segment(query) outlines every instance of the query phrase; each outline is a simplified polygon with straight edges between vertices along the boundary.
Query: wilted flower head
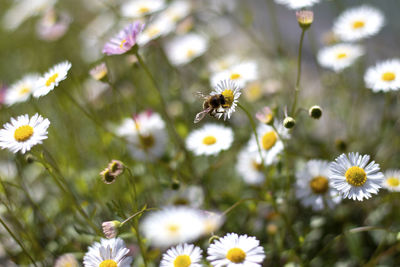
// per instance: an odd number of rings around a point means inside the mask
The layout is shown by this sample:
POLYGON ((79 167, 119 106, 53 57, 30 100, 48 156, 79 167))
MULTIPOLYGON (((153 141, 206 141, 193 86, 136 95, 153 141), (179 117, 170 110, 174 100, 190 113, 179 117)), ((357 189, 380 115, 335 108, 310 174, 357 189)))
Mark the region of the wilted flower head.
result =
POLYGON ((93 68, 89 72, 93 79, 98 80, 98 81, 102 80, 107 76, 108 70, 106 65, 103 61, 101 64, 97 65, 93 68))
POLYGON ((256 117, 260 122, 265 124, 269 124, 273 122, 274 116, 273 111, 268 107, 262 107, 264 108, 256 113, 256 117))
POLYGON ((144 27, 142 23, 137 21, 128 25, 126 28, 121 31, 107 43, 105 45, 102 52, 108 55, 124 54, 124 53, 128 51, 136 44, 138 36, 142 31, 144 27))
POLYGON ((109 239, 116 237, 117 233, 118 233, 118 229, 121 225, 121 223, 119 221, 115 220, 113 221, 107 221, 102 223, 102 227, 104 235, 109 239))
POLYGON ((124 164, 120 161, 116 160, 112 160, 108 165, 108 169, 110 170, 110 174, 117 176, 121 175, 124 171, 124 164))
POLYGON ((111 172, 109 168, 105 168, 101 173, 100 171, 100 175, 102 178, 103 182, 107 184, 111 184, 114 183, 117 177, 117 176, 111 174, 111 172))

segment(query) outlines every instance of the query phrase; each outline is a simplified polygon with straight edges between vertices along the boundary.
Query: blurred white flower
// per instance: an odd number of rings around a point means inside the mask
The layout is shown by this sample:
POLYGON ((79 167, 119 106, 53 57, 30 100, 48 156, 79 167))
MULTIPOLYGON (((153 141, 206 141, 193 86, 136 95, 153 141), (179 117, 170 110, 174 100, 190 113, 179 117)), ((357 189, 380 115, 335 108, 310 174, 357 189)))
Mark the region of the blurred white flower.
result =
POLYGON ((12 105, 19 102, 24 102, 28 100, 31 95, 34 88, 40 76, 37 74, 27 74, 17 82, 10 86, 5 92, 5 96, 4 103, 8 105, 12 105))
POLYGON ((144 16, 158 11, 164 8, 165 8, 165 1, 163 0, 133 0, 126 3, 124 3, 121 7, 121 13, 124 17, 139 18, 144 16))
POLYGON ((208 46, 208 41, 203 35, 192 33, 190 33, 182 36, 178 36, 171 40, 166 43, 165 48, 166 53, 169 60, 172 65, 178 66, 183 65, 188 63, 194 59, 202 55, 207 50, 208 46))
POLYGON ((209 63, 208 67, 210 71, 210 72, 215 73, 221 72, 229 69, 240 62, 240 60, 238 56, 234 54, 230 54, 212 61, 209 63))
POLYGON ((221 125, 215 124, 206 124, 201 128, 194 131, 190 133, 186 140, 186 145, 188 149, 198 156, 201 155, 216 155, 223 150, 227 150, 231 145, 233 141, 233 131, 229 128, 221 125))
POLYGON ((78 267, 79 265, 77 260, 73 254, 69 253, 67 254, 65 254, 57 258, 56 263, 55 261, 54 267, 78 267))
POLYGON ((211 79, 211 85, 216 86, 222 80, 231 80, 235 82, 239 87, 243 87, 249 82, 258 79, 258 67, 256 61, 244 61, 237 64, 230 66, 228 69, 212 74, 211 79))
POLYGON ((368 68, 365 74, 364 78, 366 85, 366 87, 371 88, 375 92, 381 91, 385 92, 390 91, 396 91, 400 89, 400 59, 391 59, 381 62, 377 63, 375 66, 368 68))
POLYGON ((337 44, 332 46, 321 49, 318 53, 317 58, 320 65, 327 68, 334 70, 335 72, 339 72, 353 64, 358 58, 364 54, 364 50, 361 45, 349 44, 337 44))
POLYGON ((338 157, 330 165, 330 173, 329 177, 332 186, 339 191, 343 198, 347 198, 360 201, 371 198, 371 194, 377 194, 384 180, 384 176, 380 171, 379 164, 377 164, 373 161, 368 164, 370 157, 369 155, 361 155, 358 153, 352 153, 347 154, 342 154, 338 157))
POLYGON ((400 170, 389 170, 384 173, 385 178, 383 183, 382 184, 383 188, 393 192, 400 192, 400 170))
POLYGON ((58 17, 54 9, 49 9, 38 22, 36 29, 38 35, 42 40, 49 41, 54 41, 60 39, 65 34, 68 29, 71 22, 72 22, 72 18, 66 13, 61 13, 58 17))
POLYGON ((169 205, 183 205, 195 208, 199 208, 203 203, 204 199, 204 194, 203 190, 200 186, 196 186, 192 185, 194 186, 190 186, 183 188, 182 187, 178 190, 170 190, 165 192, 164 199, 165 203, 169 205))
MULTIPOLYGON (((289 138, 290 136, 287 129, 283 127, 279 121, 274 121, 274 127, 269 125, 260 123, 257 129, 258 141, 262 151, 267 152, 266 159, 274 159, 277 155, 283 151, 284 145, 281 138, 289 138)), ((249 142, 248 149, 251 151, 258 151, 258 147, 257 145, 255 136, 253 135, 249 142)))
POLYGON ((145 45, 152 40, 156 39, 159 37, 164 36, 170 33, 174 30, 175 26, 175 24, 171 21, 160 17, 151 22, 147 24, 146 25, 145 29, 138 36, 137 41, 138 45, 142 46, 145 45))
POLYGON ((341 201, 341 198, 338 191, 330 186, 329 181, 329 177, 330 173, 329 168, 329 162, 321 160, 309 160, 301 170, 296 172, 296 197, 301 200, 302 205, 306 207, 312 207, 312 209, 316 211, 321 210, 328 208, 332 208, 341 201))
POLYGON ((333 30, 334 34, 339 37, 340 40, 348 42, 352 42, 360 40, 374 35, 378 33, 384 24, 384 16, 382 12, 376 8, 364 5, 365 6, 355 7, 351 8, 345 11, 338 17, 334 23, 333 30))
POLYGON ((276 3, 284 5, 291 9, 299 9, 312 6, 315 4, 320 2, 320 0, 275 0, 276 3))

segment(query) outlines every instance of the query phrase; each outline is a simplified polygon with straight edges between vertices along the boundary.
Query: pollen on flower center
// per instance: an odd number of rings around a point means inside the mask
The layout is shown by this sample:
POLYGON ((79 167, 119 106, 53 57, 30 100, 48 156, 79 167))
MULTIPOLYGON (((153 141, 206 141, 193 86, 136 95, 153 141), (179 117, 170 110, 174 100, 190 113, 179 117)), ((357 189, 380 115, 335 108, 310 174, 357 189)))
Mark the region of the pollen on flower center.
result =
POLYGON ((20 95, 24 95, 30 92, 31 91, 30 88, 26 87, 23 87, 19 90, 18 94, 20 95))
POLYGON ((180 229, 179 225, 175 224, 170 224, 167 226, 167 230, 172 234, 176 234, 179 230, 180 229))
POLYGON ((51 84, 55 82, 56 78, 58 77, 58 73, 53 74, 50 78, 49 77, 45 84, 46 86, 50 86, 51 84))
POLYGON ((399 178, 395 177, 391 177, 386 180, 387 184, 391 186, 392 187, 396 187, 400 185, 400 181, 399 178))
POLYGON ((186 56, 189 58, 193 57, 195 53, 195 50, 191 49, 188 49, 186 52, 186 56))
POLYGON ((15 140, 19 142, 23 142, 29 139, 33 134, 34 133, 33 129, 34 128, 29 125, 24 125, 19 127, 15 130, 14 135, 15 140))
POLYGON ((347 170, 345 174, 346 180, 348 183, 354 186, 361 186, 365 183, 367 179, 366 172, 361 168, 357 166, 353 166, 347 170))
POLYGON ((142 6, 138 9, 139 13, 143 14, 144 13, 148 13, 150 11, 149 7, 145 6, 142 6))
POLYGON ((107 260, 102 261, 99 266, 100 267, 117 267, 118 265, 115 261, 111 259, 107 259, 107 260))
POLYGON ((347 54, 345 53, 340 53, 338 54, 337 55, 337 59, 342 59, 347 58, 347 54))
POLYGON ((119 47, 122 49, 124 45, 127 41, 126 39, 123 39, 121 42, 119 47))
POLYGON ((203 144, 208 145, 212 145, 216 143, 217 139, 213 136, 207 136, 203 138, 203 144))
POLYGON ((310 182, 310 184, 309 184, 314 194, 323 194, 327 192, 329 187, 329 182, 327 178, 323 176, 315 176, 310 182))
POLYGON ((234 99, 234 95, 233 90, 229 89, 227 89, 223 91, 222 94, 224 96, 225 102, 224 108, 229 107, 231 107, 233 103, 234 99))
POLYGON ((191 264, 191 260, 189 256, 187 255, 179 255, 179 257, 178 255, 174 261, 174 267, 189 267, 191 264))
POLYGON ((229 250, 226 256, 227 259, 234 263, 241 263, 245 260, 246 256, 246 254, 242 249, 238 248, 233 248, 229 250))
POLYGON ((233 80, 239 79, 241 76, 241 75, 237 73, 233 73, 230 75, 230 79, 233 80))
POLYGON ((387 81, 393 81, 396 77, 395 73, 391 72, 386 72, 382 74, 382 80, 387 81))
POLYGON ((352 27, 353 25, 353 29, 357 29, 362 28, 365 26, 365 22, 363 21, 354 21, 352 27))
POLYGON ((266 133, 262 136, 262 146, 265 150, 269 150, 270 149, 274 146, 277 141, 278 137, 275 131, 271 131, 266 133))

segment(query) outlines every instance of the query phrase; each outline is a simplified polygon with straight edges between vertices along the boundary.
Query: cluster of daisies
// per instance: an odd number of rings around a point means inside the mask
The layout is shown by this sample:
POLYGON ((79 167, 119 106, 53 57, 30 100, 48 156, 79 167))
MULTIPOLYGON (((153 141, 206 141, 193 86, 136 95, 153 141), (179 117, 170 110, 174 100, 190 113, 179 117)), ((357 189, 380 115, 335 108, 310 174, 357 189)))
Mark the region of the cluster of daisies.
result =
MULTIPOLYGON (((334 23, 332 32, 335 40, 341 42, 324 48, 317 55, 319 63, 324 67, 334 70, 336 72, 340 72, 351 65, 360 57, 365 54, 365 50, 359 42, 378 33, 385 24, 385 18, 383 13, 379 10, 371 6, 363 5, 363 6, 351 8, 345 11, 338 17, 334 23)), ((400 59, 389 59, 378 63, 374 66, 368 68, 365 73, 364 78, 366 86, 375 92, 381 91, 385 92, 390 91, 396 91, 400 89, 400 59)))
MULTIPOLYGON (((235 233, 230 233, 225 236, 214 241, 207 249, 207 260, 211 265, 216 267, 229 266, 261 266, 265 256, 264 250, 257 239, 253 237, 245 235, 239 235, 235 233)), ((95 242, 89 249, 84 258, 84 267, 108 266, 117 267, 130 267, 133 260, 129 249, 125 246, 124 241, 120 238, 114 238, 110 239, 103 239, 99 242, 95 242)), ((204 266, 203 252, 202 249, 192 244, 182 243, 170 248, 163 254, 159 267, 188 267, 192 266, 197 267, 204 266)), ((66 255, 58 260, 60 261, 75 263, 71 255, 66 255)))

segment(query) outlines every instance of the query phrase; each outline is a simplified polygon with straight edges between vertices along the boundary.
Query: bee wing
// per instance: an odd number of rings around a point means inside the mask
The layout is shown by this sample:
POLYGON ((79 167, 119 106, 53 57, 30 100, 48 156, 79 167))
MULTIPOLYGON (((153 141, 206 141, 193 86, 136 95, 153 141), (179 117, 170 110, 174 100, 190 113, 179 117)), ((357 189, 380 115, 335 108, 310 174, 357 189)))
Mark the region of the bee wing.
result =
POLYGON ((197 92, 195 93, 196 97, 202 98, 205 99, 209 98, 208 97, 208 96, 201 92, 197 92))
POLYGON ((213 109, 210 107, 202 111, 197 114, 194 120, 194 123, 197 123, 203 119, 207 113, 208 113, 213 109))

